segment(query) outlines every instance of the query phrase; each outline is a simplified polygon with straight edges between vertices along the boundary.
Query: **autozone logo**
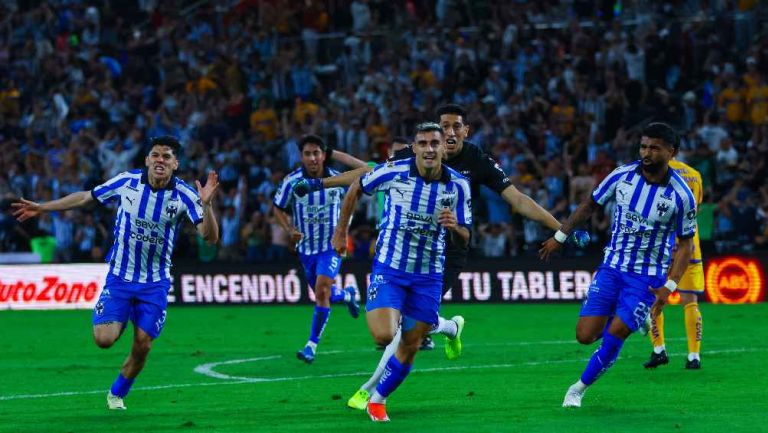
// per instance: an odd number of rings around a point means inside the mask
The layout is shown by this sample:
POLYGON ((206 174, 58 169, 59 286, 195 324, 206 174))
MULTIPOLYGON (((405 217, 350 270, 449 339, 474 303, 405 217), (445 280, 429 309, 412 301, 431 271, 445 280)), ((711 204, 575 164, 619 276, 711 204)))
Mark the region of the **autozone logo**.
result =
POLYGON ((58 276, 45 276, 41 285, 34 282, 20 280, 13 283, 5 282, 0 279, 0 302, 18 301, 29 302, 33 301, 42 302, 51 302, 49 301, 70 303, 82 301, 88 302, 95 300, 98 289, 98 285, 97 281, 69 283, 61 281, 58 276))
POLYGON ((33 309, 92 308, 97 300, 104 283, 106 275, 107 266, 102 264, 72 264, 70 265, 34 265, 20 266, 14 265, 0 266, 0 309, 33 309))

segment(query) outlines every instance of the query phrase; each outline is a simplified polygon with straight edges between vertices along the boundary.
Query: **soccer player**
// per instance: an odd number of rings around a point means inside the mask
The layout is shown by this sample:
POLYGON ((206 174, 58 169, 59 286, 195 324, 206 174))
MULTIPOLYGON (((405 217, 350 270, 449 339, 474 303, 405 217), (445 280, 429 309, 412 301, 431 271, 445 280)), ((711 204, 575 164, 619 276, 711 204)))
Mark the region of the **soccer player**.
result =
POLYGON ((166 321, 167 295, 171 286, 171 257, 178 230, 184 217, 195 225, 199 234, 210 244, 218 241, 218 225, 212 209, 212 201, 218 186, 218 178, 215 172, 209 172, 204 187, 196 180, 197 191, 172 173, 179 167, 178 157, 181 145, 175 137, 163 136, 151 139, 151 148, 145 159, 146 169, 137 169, 121 173, 90 191, 75 192, 57 200, 41 203, 25 200, 12 204, 16 218, 21 222, 45 212, 55 212, 84 206, 96 201, 102 204, 118 202, 114 233, 115 240, 107 258, 109 269, 105 285, 93 311, 93 334, 95 342, 101 348, 109 348, 119 339, 129 320, 134 323, 134 337, 131 350, 107 396, 108 409, 126 409, 124 399, 144 365, 153 342, 160 334, 166 321))
MULTIPOLYGON (((455 104, 447 104, 438 109, 437 114, 445 139, 445 164, 468 178, 472 189, 472 196, 478 196, 479 185, 485 185, 500 195, 516 212, 553 230, 559 229, 561 225, 553 216, 528 196, 518 190, 496 162, 476 145, 465 140, 469 133, 467 114, 463 107, 455 104)), ((443 295, 456 285, 460 274, 466 265, 468 246, 455 245, 448 238, 446 248, 446 256, 445 271, 443 275, 443 295)), ((464 317, 455 316, 450 319, 439 317, 439 324, 429 332, 446 335, 445 349, 447 358, 452 360, 460 357, 462 349, 461 336, 464 325, 464 317)), ((363 410, 372 391, 378 384, 387 361, 397 347, 399 333, 391 345, 385 351, 375 372, 348 401, 348 407, 363 410)), ((337 176, 307 183, 306 187, 310 190, 318 188, 349 185, 367 169, 365 167, 343 173, 337 176)), ((412 157, 414 153, 410 147, 400 146, 393 153, 392 160, 412 157)), ((573 233, 578 245, 583 246, 587 241, 586 232, 573 233)))
MULTIPOLYGON (((692 244, 692 252, 689 264, 679 283, 679 292, 684 311, 684 318, 688 347, 688 355, 685 365, 686 369, 701 369, 700 353, 702 334, 702 317, 698 305, 698 297, 704 293, 704 278, 703 265, 698 230, 695 231, 692 244)), ((669 363, 668 356, 665 349, 664 332, 664 316, 663 312, 651 320, 650 338, 653 345, 653 351, 648 361, 643 364, 645 368, 652 368, 669 363)), ((668 165, 680 175, 692 191, 698 207, 703 199, 701 174, 686 164, 673 159, 668 165)))
POLYGON ((340 255, 346 250, 349 220, 361 193, 371 194, 380 190, 386 193, 384 215, 380 223, 371 281, 367 291, 366 316, 370 332, 377 344, 391 344, 401 322, 402 337, 395 352, 387 361, 384 373, 367 405, 367 411, 372 421, 388 421, 385 405, 386 398, 403 382, 410 371, 421 341, 438 322, 438 311, 442 293, 446 240, 449 236, 454 244, 466 247, 469 241, 472 218, 470 205, 471 191, 467 179, 455 171, 442 164, 445 143, 442 128, 436 123, 418 124, 413 146, 414 158, 388 162, 379 166, 352 185, 342 207, 340 222, 334 234, 333 246, 340 255))
POLYGON ((297 143, 301 154, 302 166, 287 175, 281 184, 274 198, 275 214, 277 220, 296 245, 307 281, 315 292, 315 306, 308 340, 303 349, 297 352, 297 358, 309 364, 314 361, 317 348, 324 329, 329 319, 331 303, 345 302, 353 319, 359 317, 359 305, 356 299, 356 290, 352 287, 341 289, 334 284, 334 280, 340 269, 341 259, 334 251, 331 245, 331 237, 338 222, 340 206, 345 192, 345 188, 328 188, 298 197, 294 194, 293 185, 298 179, 331 176, 339 173, 325 165, 327 150, 325 143, 318 135, 306 135, 297 143), (292 223, 285 212, 291 208, 292 223))
POLYGON ((696 230, 696 203, 693 194, 681 176, 669 167, 669 162, 678 150, 679 140, 674 130, 666 123, 651 123, 641 132, 640 159, 619 167, 610 173, 575 211, 553 237, 544 242, 540 251, 540 257, 547 261, 551 254, 559 249, 572 229, 589 218, 592 212, 614 198, 616 203, 612 227, 612 236, 605 248, 604 261, 598 269, 583 303, 576 329, 576 339, 583 344, 591 344, 602 337, 602 342, 591 358, 580 379, 568 389, 563 402, 563 407, 580 407, 584 393, 616 360, 625 340, 642 326, 650 312, 654 318, 661 313, 670 293, 676 289, 691 256, 692 240, 696 230), (676 235, 678 241, 670 270, 670 260, 676 235))

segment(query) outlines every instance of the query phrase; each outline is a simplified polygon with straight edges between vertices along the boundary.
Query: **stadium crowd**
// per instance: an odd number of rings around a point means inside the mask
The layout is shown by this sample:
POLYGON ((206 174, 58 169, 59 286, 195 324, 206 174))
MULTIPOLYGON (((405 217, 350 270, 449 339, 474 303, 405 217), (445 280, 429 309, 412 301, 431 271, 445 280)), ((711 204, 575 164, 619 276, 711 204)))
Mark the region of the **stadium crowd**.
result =
MULTIPOLYGON (((208 169, 217 170, 222 186, 216 203, 222 229, 219 246, 207 246, 188 224, 188 237, 179 240, 178 255, 207 260, 271 261, 290 254, 288 238, 273 217, 271 198, 284 175, 299 164, 297 139, 307 133, 319 134, 333 147, 365 160, 384 161, 393 136, 410 136, 417 122, 433 119, 437 105, 447 102, 463 104, 471 114, 470 140, 490 152, 517 187, 562 219, 566 217, 603 177, 619 164, 636 159, 640 127, 652 120, 668 121, 682 134, 680 158, 702 173, 706 196, 698 214, 702 239, 720 250, 768 246, 768 72, 768 5, 755 1, 513 1, 411 0, 383 1, 257 0, 196 2, 139 0, 134 2, 60 0, 37 2, 0 1, 0 252, 53 251, 53 261, 102 261, 111 243, 111 208, 72 211, 19 224, 10 216, 9 203, 20 196, 41 202, 92 187, 122 171, 143 166, 149 137, 169 134, 179 137, 185 145, 177 175, 186 180, 203 179, 208 169)), ((480 222, 474 237, 475 254, 493 257, 532 254, 550 233, 511 214, 499 196, 484 190, 473 200, 480 222)), ((368 258, 375 238, 375 200, 369 200, 359 211, 352 229, 353 257, 368 258)), ((605 243, 611 208, 591 220, 594 249, 605 243)))

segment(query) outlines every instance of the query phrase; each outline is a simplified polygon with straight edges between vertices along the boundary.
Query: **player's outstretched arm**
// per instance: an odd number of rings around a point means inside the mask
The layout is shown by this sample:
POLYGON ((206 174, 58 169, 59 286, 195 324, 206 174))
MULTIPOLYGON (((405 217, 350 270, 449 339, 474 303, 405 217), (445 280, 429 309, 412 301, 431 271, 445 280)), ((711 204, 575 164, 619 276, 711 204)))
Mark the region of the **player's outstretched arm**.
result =
POLYGON ((206 242, 210 244, 214 244, 218 241, 219 235, 219 227, 213 210, 212 201, 219 184, 217 174, 213 171, 209 171, 205 186, 202 186, 198 179, 195 182, 203 207, 203 221, 197 225, 197 231, 206 242))
POLYGON ((342 204, 339 220, 332 238, 332 246, 337 253, 342 256, 346 254, 348 229, 353 212, 359 199, 362 194, 362 189, 359 182, 354 182, 347 193, 342 204))
POLYGON ((347 187, 356 183, 359 178, 372 170, 373 169, 367 165, 356 168, 352 170, 338 174, 338 175, 322 179, 322 184, 324 188, 343 187, 347 187))
POLYGON ((533 200, 532 198, 518 190, 515 186, 510 185, 502 191, 502 198, 510 204, 516 212, 527 218, 537 222, 554 231, 560 229, 561 223, 545 209, 533 200))
POLYGON ((347 187, 351 185, 363 175, 372 170, 372 168, 366 165, 331 177, 319 179, 317 178, 302 178, 294 182, 292 186, 293 191, 298 197, 302 197, 309 193, 320 190, 324 188, 347 187))
POLYGON ((539 256, 541 260, 548 261, 551 255, 561 249, 568 236, 573 230, 577 226, 588 220, 594 211, 601 206, 594 201, 590 194, 570 216, 566 222, 558 229, 554 236, 546 240, 539 251, 539 256))
POLYGON ((353 169, 355 169, 363 167, 367 167, 367 163, 345 152, 334 149, 331 155, 331 159, 335 161, 345 165, 353 169))
POLYGON ((42 203, 38 203, 21 198, 19 201, 11 204, 13 211, 13 216, 20 222, 36 217, 44 212, 61 211, 81 207, 90 203, 94 200, 90 191, 80 191, 68 195, 59 199, 42 203))
POLYGON ((686 239, 678 239, 672 260, 672 264, 669 272, 667 282, 662 286, 658 288, 654 288, 656 299, 651 309, 651 314, 654 319, 663 311, 663 307, 668 303, 668 296, 677 286, 689 264, 692 252, 693 240, 691 237, 686 239))

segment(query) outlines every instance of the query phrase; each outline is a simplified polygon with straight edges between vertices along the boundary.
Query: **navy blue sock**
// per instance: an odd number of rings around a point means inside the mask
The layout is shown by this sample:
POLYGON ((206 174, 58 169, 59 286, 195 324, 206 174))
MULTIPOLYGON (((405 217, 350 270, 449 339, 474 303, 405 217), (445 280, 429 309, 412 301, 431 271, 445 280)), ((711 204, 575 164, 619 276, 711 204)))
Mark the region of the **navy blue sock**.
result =
POLYGON ((336 285, 332 285, 330 291, 331 291, 330 300, 331 303, 337 303, 344 302, 345 300, 345 290, 343 289, 338 288, 336 285))
POLYGON ((127 395, 135 379, 127 379, 120 373, 117 378, 112 385, 110 391, 113 395, 118 396, 122 398, 127 395))
POLYGON ((317 344, 328 321, 330 313, 330 308, 326 307, 315 306, 313 316, 310 336, 309 340, 314 343, 317 344))
POLYGON ((385 370, 379 383, 376 388, 376 390, 381 396, 385 398, 395 391, 399 385, 403 382, 411 370, 412 365, 402 365, 397 359, 395 355, 392 355, 386 365, 385 370))
POLYGON ((594 352, 585 369, 581 377, 581 381, 586 385, 590 385, 596 381, 607 369, 611 367, 616 360, 624 342, 623 340, 604 331, 602 342, 598 349, 594 352))

